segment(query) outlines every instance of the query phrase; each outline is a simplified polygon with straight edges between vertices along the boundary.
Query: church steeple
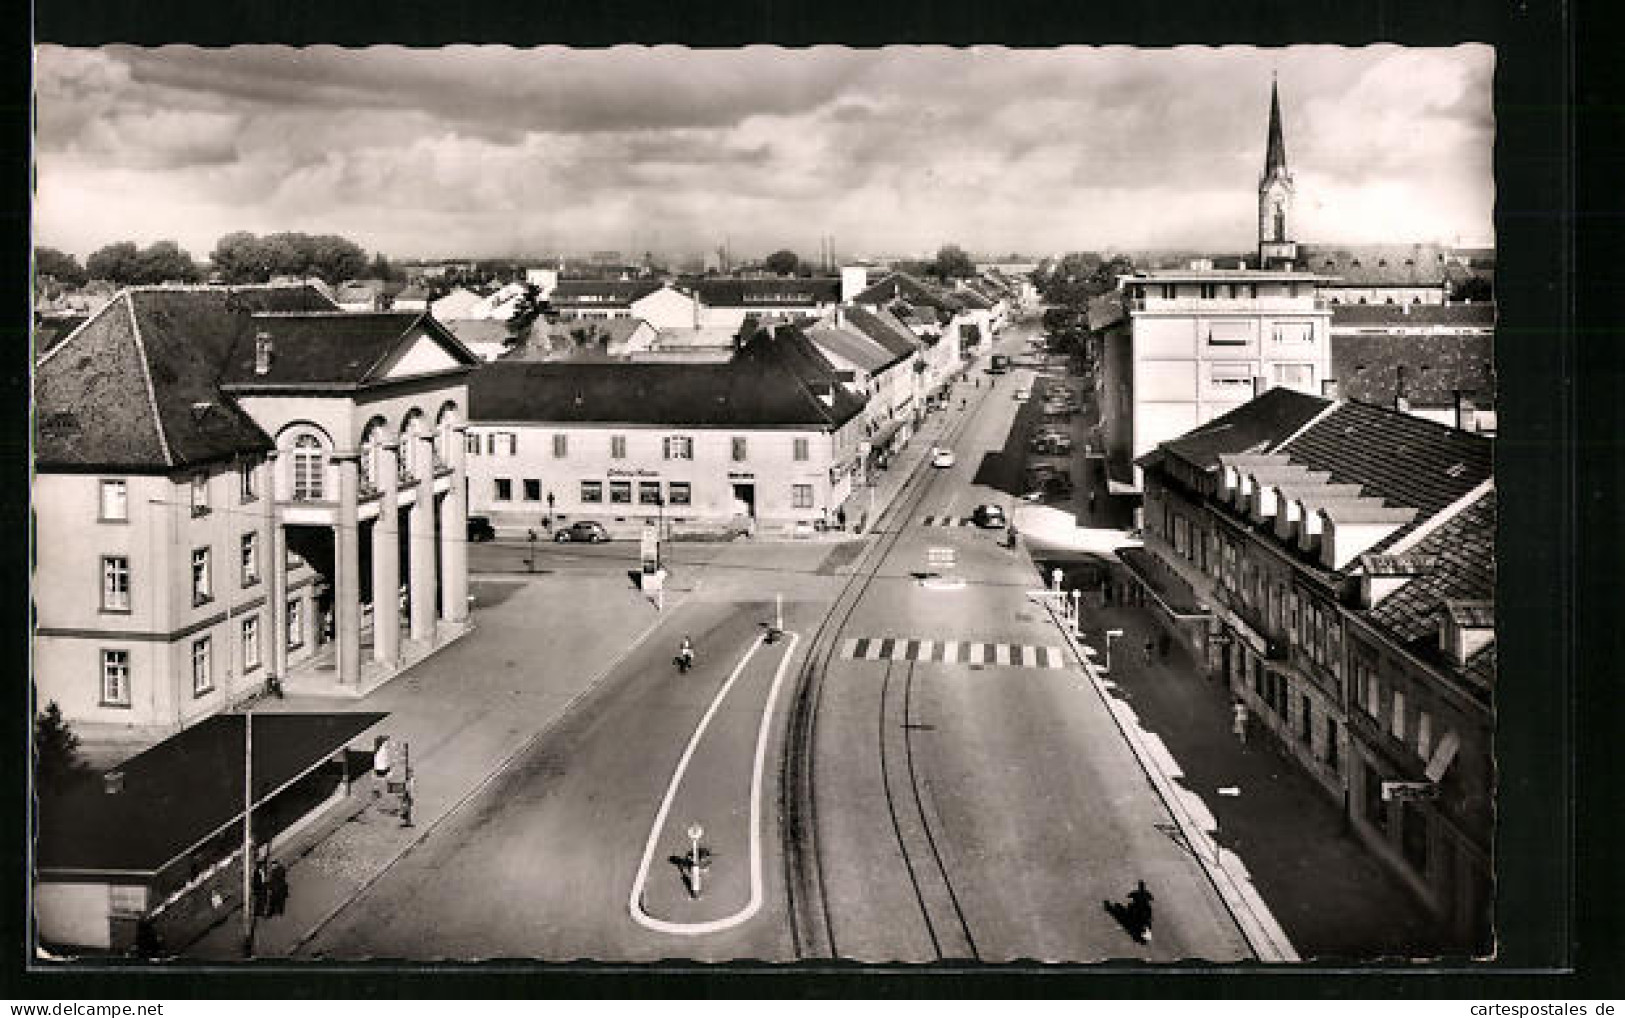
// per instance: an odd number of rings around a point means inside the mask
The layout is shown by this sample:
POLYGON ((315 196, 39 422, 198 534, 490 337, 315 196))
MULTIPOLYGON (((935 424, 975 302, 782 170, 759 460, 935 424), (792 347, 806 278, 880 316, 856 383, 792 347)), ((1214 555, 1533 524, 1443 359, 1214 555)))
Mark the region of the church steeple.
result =
POLYGON ((1289 264, 1297 259, 1296 244, 1291 238, 1290 217, 1294 187, 1292 177, 1287 167, 1277 82, 1272 77, 1271 96, 1265 166, 1259 184, 1259 260, 1262 267, 1289 264))
POLYGON ((1278 174, 1287 175, 1286 158, 1280 111, 1277 83, 1272 79, 1271 100, 1266 159, 1264 175, 1265 179, 1278 174))

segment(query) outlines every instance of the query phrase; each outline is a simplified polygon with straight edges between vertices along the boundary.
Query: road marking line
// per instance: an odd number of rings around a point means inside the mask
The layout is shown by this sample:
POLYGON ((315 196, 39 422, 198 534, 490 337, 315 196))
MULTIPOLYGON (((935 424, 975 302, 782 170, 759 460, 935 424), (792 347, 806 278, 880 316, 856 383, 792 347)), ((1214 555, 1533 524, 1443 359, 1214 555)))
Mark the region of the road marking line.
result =
POLYGON ((936 648, 936 641, 928 639, 917 640, 918 654, 912 659, 918 661, 931 661, 936 648))
POLYGON ((1008 665, 1011 663, 1010 654, 1011 646, 1003 643, 993 644, 993 663, 996 665, 1008 665))
POLYGON ((843 648, 843 656, 850 659, 858 657, 858 647, 863 641, 858 638, 850 638, 845 641, 843 648))
POLYGON ((764 899, 761 838, 762 818, 762 784, 767 741, 779 691, 799 641, 799 633, 788 632, 790 638, 770 689, 758 731, 751 788, 750 848, 751 856, 751 898, 744 908, 730 916, 701 923, 679 923, 658 919, 647 914, 642 905, 644 887, 653 856, 672 804, 687 767, 713 716, 757 650, 764 645, 766 634, 759 635, 719 691, 696 728, 673 774, 651 830, 629 900, 629 907, 633 920, 649 929, 677 935, 691 936, 723 931, 745 922, 760 910, 764 899))

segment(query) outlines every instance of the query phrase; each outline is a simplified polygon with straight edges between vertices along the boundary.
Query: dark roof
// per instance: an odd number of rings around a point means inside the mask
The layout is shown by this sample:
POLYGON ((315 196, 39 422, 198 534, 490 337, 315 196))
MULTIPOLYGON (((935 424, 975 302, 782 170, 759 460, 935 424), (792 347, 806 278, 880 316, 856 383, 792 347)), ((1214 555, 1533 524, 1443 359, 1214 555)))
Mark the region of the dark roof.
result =
POLYGON ((1367 304, 1332 304, 1331 326, 1335 329, 1342 327, 1405 327, 1412 328, 1448 326, 1483 329, 1493 328, 1496 320, 1496 304, 1489 302, 1482 302, 1475 304, 1415 304, 1411 305, 1367 304))
MULTIPOLYGON (((1497 496, 1492 488, 1409 550, 1413 553, 1432 557, 1434 568, 1408 582, 1362 614, 1397 643, 1433 663, 1457 671, 1438 646, 1439 626, 1450 602, 1468 601, 1481 605, 1493 602, 1496 581, 1495 542, 1497 519, 1497 496)), ((1493 684, 1495 658, 1480 651, 1460 671, 1486 687, 1493 684)), ((1480 608, 1478 616, 1488 614, 1491 625, 1494 617, 1480 608)))
POLYGON ((572 307, 596 308, 623 307, 662 288, 663 283, 655 279, 560 279, 547 299, 555 307, 572 307))
MULTIPOLYGON (((219 713, 128 760, 115 769, 124 775, 122 792, 108 795, 99 779, 56 798, 41 801, 37 860, 40 871, 113 871, 154 874, 242 816, 243 796, 244 715, 219 713)), ((258 713, 254 715, 253 770, 256 803, 308 771, 386 717, 385 713, 258 713)))
POLYGON ((872 374, 880 372, 901 358, 856 328, 844 328, 822 323, 806 329, 806 334, 815 344, 872 374))
POLYGON ((852 298, 852 303, 866 305, 884 305, 894 300, 901 299, 913 305, 922 305, 939 310, 950 311, 959 310, 963 303, 943 289, 921 280, 907 273, 893 272, 852 298))
POLYGON ((272 447, 270 438, 219 389, 220 372, 252 311, 333 311, 335 306, 311 286, 284 287, 140 287, 121 292, 70 338, 39 358, 35 395, 39 423, 35 462, 42 467, 102 467, 154 470, 181 467, 272 447))
POLYGON ((803 427, 823 429, 836 428, 861 411, 865 401, 849 393, 832 367, 796 328, 784 326, 758 331, 732 359, 723 363, 532 361, 498 361, 484 366, 470 377, 470 419, 476 422, 620 423, 697 427, 803 427), (831 390, 833 401, 827 406, 814 390, 831 390))
POLYGON ((888 311, 873 312, 863 308, 851 307, 845 313, 848 323, 873 341, 887 349, 896 360, 913 355, 919 348, 919 340, 906 325, 888 311))
POLYGON ((1329 400, 1307 395, 1285 387, 1275 387, 1256 398, 1175 439, 1162 443, 1160 449, 1205 471, 1219 467, 1219 455, 1252 452, 1264 453, 1276 451, 1279 445, 1332 405, 1329 400))
POLYGON ((375 374, 403 339, 421 327, 463 364, 478 363, 478 359, 426 310, 409 311, 276 315, 255 315, 248 321, 222 374, 222 383, 237 391, 249 391, 262 386, 317 385, 356 385, 375 380, 375 374), (262 332, 270 336, 273 348, 269 372, 263 375, 255 373, 255 337, 262 332))
POLYGON ((731 307, 768 308, 788 306, 798 307, 840 303, 841 283, 839 278, 821 277, 795 278, 741 278, 707 277, 687 281, 688 286, 695 292, 701 303, 708 307, 731 307))
POLYGON ((36 357, 50 350, 63 340, 77 328, 89 320, 89 314, 55 314, 37 316, 34 328, 34 352, 36 357))
POLYGON ((1447 249, 1435 244, 1354 245, 1346 246, 1299 244, 1299 263, 1304 270, 1340 278, 1327 286, 1443 286, 1446 280, 1447 249))
POLYGON ((1456 390, 1471 394, 1474 405, 1489 406, 1495 403, 1496 384, 1492 335, 1470 334, 1373 335, 1334 333, 1331 338, 1332 372, 1343 397, 1390 406, 1399 394, 1400 377, 1403 373, 1405 398, 1415 407, 1452 407, 1456 390))
POLYGON ((1087 322, 1089 330, 1098 330, 1126 321, 1128 316, 1121 295, 1115 292, 1100 295, 1090 299, 1087 306, 1087 322))
POLYGON ((1330 483, 1360 483, 1364 494, 1382 498, 1390 505, 1419 509, 1416 519, 1370 549, 1374 553, 1382 552, 1425 520, 1462 498, 1492 475, 1493 443, 1490 439, 1399 411, 1353 401, 1345 401, 1289 442, 1284 450, 1294 462, 1331 473, 1330 483))

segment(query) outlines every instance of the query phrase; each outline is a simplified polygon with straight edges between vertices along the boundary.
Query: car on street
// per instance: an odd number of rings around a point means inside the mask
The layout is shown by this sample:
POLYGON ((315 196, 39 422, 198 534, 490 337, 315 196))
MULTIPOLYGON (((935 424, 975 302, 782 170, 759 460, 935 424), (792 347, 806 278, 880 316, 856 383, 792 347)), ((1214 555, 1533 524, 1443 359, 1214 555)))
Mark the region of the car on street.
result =
POLYGON ((554 532, 554 541, 561 543, 575 542, 594 543, 602 543, 611 540, 604 526, 596 521, 577 521, 554 532))
POLYGON ((470 516, 466 522, 466 537, 469 542, 477 543, 493 541, 496 537, 496 533, 488 517, 482 516, 470 516))
POLYGON ((1070 435, 1061 432, 1045 431, 1034 435, 1029 444, 1031 451, 1041 454, 1057 455, 1070 453, 1073 447, 1073 441, 1070 435))
POLYGON ((977 527, 985 529, 998 529, 1006 526, 1006 520, 1003 508, 994 504, 982 504, 974 508, 972 515, 972 521, 977 527))
POLYGON ((955 455, 951 449, 943 448, 935 448, 932 453, 931 464, 934 468, 950 468, 954 466, 955 462, 955 455))

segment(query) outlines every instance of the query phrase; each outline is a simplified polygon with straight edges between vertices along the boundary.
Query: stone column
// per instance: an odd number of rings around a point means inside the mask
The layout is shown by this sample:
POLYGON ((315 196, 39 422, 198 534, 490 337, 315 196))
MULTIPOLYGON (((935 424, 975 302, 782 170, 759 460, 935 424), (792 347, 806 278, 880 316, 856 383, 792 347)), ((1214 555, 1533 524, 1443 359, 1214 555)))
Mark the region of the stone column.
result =
POLYGON ((268 558, 263 571, 266 577, 268 631, 265 635, 268 653, 266 658, 269 675, 282 682, 287 675, 286 616, 287 590, 287 552, 285 531, 278 512, 276 483, 277 453, 273 450, 267 457, 264 482, 260 494, 263 504, 265 527, 264 550, 268 558))
POLYGON ((466 447, 466 425, 447 427, 447 461, 451 467, 450 488, 440 507, 442 586, 442 617, 452 622, 464 622, 468 617, 467 602, 466 447))
POLYGON ((401 628, 399 600, 400 577, 398 511, 398 442, 388 441, 379 444, 375 472, 380 491, 379 514, 374 523, 371 546, 373 599, 374 659, 391 667, 398 665, 401 628))
POLYGON ((432 436, 420 428, 401 440, 413 443, 413 465, 416 472, 416 503, 409 512, 408 529, 409 537, 410 635, 413 640, 433 644, 436 633, 436 597, 437 577, 432 436))
POLYGON ((335 532, 334 628, 338 681, 342 685, 354 685, 360 682, 360 605, 358 483, 358 453, 349 451, 332 453, 330 460, 338 466, 340 502, 335 532))

